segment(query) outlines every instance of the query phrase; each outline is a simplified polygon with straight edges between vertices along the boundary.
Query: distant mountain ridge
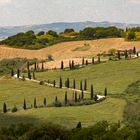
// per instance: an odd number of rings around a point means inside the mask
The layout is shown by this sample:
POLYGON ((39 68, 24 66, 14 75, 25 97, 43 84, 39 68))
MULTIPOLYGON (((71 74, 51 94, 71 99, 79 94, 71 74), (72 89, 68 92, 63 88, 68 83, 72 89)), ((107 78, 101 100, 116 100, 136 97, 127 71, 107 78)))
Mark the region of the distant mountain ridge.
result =
POLYGON ((65 31, 63 30, 67 28, 72 28, 76 30, 77 31, 81 30, 87 27, 104 27, 115 26, 119 28, 125 29, 127 27, 135 27, 140 26, 140 24, 131 24, 121 23, 105 22, 107 21, 103 22, 95 22, 87 21, 85 22, 74 22, 70 23, 66 22, 61 22, 46 24, 35 25, 23 26, 4 27, 0 27, 0 39, 2 39, 9 36, 14 35, 20 32, 25 32, 29 30, 32 30, 36 32, 43 31, 53 30, 59 32, 65 31))

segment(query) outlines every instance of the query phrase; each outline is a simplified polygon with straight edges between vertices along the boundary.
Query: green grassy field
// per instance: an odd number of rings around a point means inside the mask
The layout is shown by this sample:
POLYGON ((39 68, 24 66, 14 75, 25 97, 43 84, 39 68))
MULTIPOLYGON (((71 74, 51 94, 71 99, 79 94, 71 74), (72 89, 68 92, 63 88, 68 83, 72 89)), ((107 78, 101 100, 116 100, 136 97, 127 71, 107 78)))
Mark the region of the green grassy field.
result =
MULTIPOLYGON (((69 77, 72 85, 73 79, 76 79, 76 85, 78 89, 80 86, 80 81, 87 79, 88 85, 88 89, 90 92, 90 85, 93 84, 96 92, 103 92, 105 87, 107 87, 109 92, 108 98, 104 101, 100 103, 92 105, 75 107, 47 108, 30 109, 25 111, 22 109, 24 97, 30 107, 33 102, 34 97, 38 98, 37 99, 37 105, 43 105, 43 98, 46 97, 48 104, 53 102, 56 95, 60 101, 63 101, 66 89, 63 89, 48 87, 44 85, 40 85, 34 82, 17 80, 8 78, 4 78, 0 79, 0 105, 2 110, 3 102, 6 102, 9 108, 12 108, 15 104, 20 110, 16 113, 0 114, 0 125, 9 125, 13 123, 18 123, 22 122, 27 123, 41 124, 47 122, 51 122, 61 124, 70 127, 74 127, 80 120, 84 126, 88 126, 98 121, 107 120, 111 122, 117 122, 118 120, 123 121, 123 115, 126 102, 123 98, 127 97, 127 99, 138 99, 139 95, 139 82, 135 82, 140 80, 140 66, 139 68, 140 59, 134 59, 132 60, 111 61, 96 65, 90 65, 87 67, 78 70, 68 71, 56 71, 42 72, 36 73, 37 79, 42 80, 52 80, 50 81, 56 80, 59 85, 59 79, 60 75, 63 79, 63 83, 69 77), (117 97, 119 98, 112 98, 117 97)), ((69 91, 68 98, 72 98, 72 91, 69 91)), ((88 97, 90 95, 85 95, 88 97)))
POLYGON ((115 94, 118 95, 123 93, 127 88, 130 84, 140 79, 139 74, 140 76, 140 68, 139 63, 140 65, 140 59, 135 59, 131 60, 127 60, 115 61, 111 61, 104 63, 96 65, 90 65, 87 67, 83 68, 79 70, 67 71, 52 71, 47 72, 37 73, 36 74, 37 79, 42 80, 52 80, 50 81, 56 80, 59 85, 59 77, 61 76, 65 82, 66 78, 70 78, 72 87, 73 79, 76 79, 76 85, 79 90, 80 86, 80 81, 83 80, 87 79, 88 85, 88 89, 90 92, 90 85, 93 84, 96 92, 103 92, 105 87, 109 88, 108 89, 108 92, 113 95, 115 94))

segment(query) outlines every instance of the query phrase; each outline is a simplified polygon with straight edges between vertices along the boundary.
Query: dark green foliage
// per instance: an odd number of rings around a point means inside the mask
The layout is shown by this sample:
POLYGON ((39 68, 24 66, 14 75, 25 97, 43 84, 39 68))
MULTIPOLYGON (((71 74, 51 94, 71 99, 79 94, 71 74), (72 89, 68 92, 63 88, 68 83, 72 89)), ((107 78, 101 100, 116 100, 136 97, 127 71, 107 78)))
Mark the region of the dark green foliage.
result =
POLYGON ((57 32, 50 30, 46 33, 54 37, 58 37, 58 36, 57 32))
POLYGON ((34 100, 34 108, 37 108, 36 99, 35 97, 34 100))
POLYGON ((11 111, 13 112, 11 113, 14 113, 18 111, 17 107, 15 106, 14 106, 11 111))
POLYGON ((137 52, 135 46, 133 49, 133 54, 136 54, 137 52))
POLYGON ((81 95, 82 101, 84 98, 84 91, 82 90, 81 95))
POLYGON ((28 77, 31 81, 31 73, 29 69, 28 72, 28 77))
POLYGON ((58 99, 56 95, 55 99, 55 103, 58 102, 58 99))
POLYGON ((83 84, 81 80, 80 82, 80 89, 82 92, 83 88, 83 84))
POLYGON ((86 60, 86 67, 88 64, 88 60, 86 60))
POLYGON ((84 56, 82 60, 82 65, 86 64, 85 63, 84 56))
POLYGON ((119 60, 121 59, 121 55, 119 49, 118 51, 117 56, 119 60))
POLYGON ((73 89, 77 88, 76 87, 76 83, 74 78, 73 83, 73 89))
POLYGON ((126 39, 129 40, 135 40, 136 39, 136 35, 134 31, 129 31, 127 34, 126 39))
POLYGON ((66 85, 67 88, 71 87, 70 86, 70 82, 69 78, 67 78, 66 85))
POLYGON ((65 94, 65 103, 66 105, 68 101, 67 92, 65 94))
POLYGON ((56 81, 54 79, 53 84, 54 88, 56 85, 56 81))
POLYGON ((129 58, 128 57, 128 51, 126 49, 125 54, 125 59, 129 58))
POLYGON ((70 60, 69 62, 69 66, 70 70, 72 69, 72 65, 70 60))
POLYGON ((74 60, 72 60, 72 66, 71 66, 73 70, 75 67, 74 60))
POLYGON ((20 74, 20 70, 18 68, 17 73, 17 77, 19 80, 20 74))
POLYGON ((23 109, 26 110, 26 100, 24 98, 23 109))
POLYGON ((62 78, 60 77, 59 87, 62 88, 63 84, 62 83, 62 78))
POLYGON ((107 96, 107 88, 105 88, 104 93, 105 96, 107 96))
POLYGON ((98 55, 98 63, 100 63, 101 62, 100 55, 99 53, 98 55))
POLYGON ((64 33, 68 33, 75 32, 74 29, 72 29, 68 28, 70 29, 66 29, 65 28, 64 33))
POLYGON ((38 70, 37 69, 37 63, 35 61, 34 66, 34 71, 38 70))
POLYGON ((44 69, 44 63, 42 61, 42 67, 41 68, 43 72, 44 69))
POLYGON ((82 128, 82 126, 81 122, 78 122, 77 126, 76 127, 77 129, 82 128))
POLYGON ((95 98, 94 97, 94 94, 93 85, 91 85, 91 99, 95 98))
POLYGON ((84 83, 84 91, 88 90, 87 89, 87 80, 85 80, 84 83))
POLYGON ((92 57, 92 64, 96 63, 95 62, 94 57, 92 57))
POLYGON ((37 35, 38 36, 44 35, 46 33, 44 31, 40 31, 37 35))
POLYGON ((11 77, 15 76, 14 75, 14 70, 12 68, 11 73, 11 77))
POLYGON ((65 62, 61 61, 61 68, 63 71, 64 67, 64 63, 65 62))
POLYGON ((44 81, 40 81, 39 85, 40 83, 40 85, 44 85, 44 81))
POLYGON ((31 63, 27 62, 27 70, 30 70, 30 64, 31 63))
POLYGON ((44 103, 44 107, 46 107, 46 98, 44 98, 44 102, 42 103, 44 103))
POLYGON ((75 102, 77 102, 78 101, 77 96, 77 92, 75 92, 75 102))
POLYGON ((6 113, 7 111, 7 107, 5 102, 3 105, 3 113, 6 113))

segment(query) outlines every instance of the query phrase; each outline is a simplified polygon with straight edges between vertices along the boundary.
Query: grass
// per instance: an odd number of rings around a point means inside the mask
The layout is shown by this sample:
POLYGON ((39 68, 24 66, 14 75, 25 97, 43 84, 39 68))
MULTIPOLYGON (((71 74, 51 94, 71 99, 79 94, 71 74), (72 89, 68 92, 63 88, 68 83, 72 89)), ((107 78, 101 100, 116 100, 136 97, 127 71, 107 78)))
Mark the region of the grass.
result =
POLYGON ((96 92, 103 92, 105 87, 109 88, 108 89, 109 94, 114 95, 120 95, 126 92, 124 92, 130 84, 140 79, 139 74, 140 76, 140 66, 139 68, 140 59, 132 59, 134 60, 129 60, 113 61, 109 61, 109 62, 96 65, 89 65, 89 66, 78 70, 68 71, 60 71, 62 70, 55 71, 51 71, 39 73, 36 73, 36 75, 37 79, 44 80, 52 80, 50 81, 56 80, 58 85, 60 76, 64 79, 62 80, 65 81, 69 77, 71 82, 70 83, 72 87, 72 83, 73 79, 76 79, 76 87, 79 88, 80 88, 80 81, 83 80, 87 79, 88 90, 90 91, 90 85, 93 84, 96 92))
POLYGON ((78 47, 71 51, 87 51, 92 47, 89 45, 85 45, 81 47, 78 47))
POLYGON ((122 121, 123 119, 123 109, 126 103, 125 101, 126 100, 109 98, 103 102, 99 104, 92 105, 79 107, 72 107, 52 108, 47 108, 33 109, 24 111, 24 110, 19 111, 16 113, 10 113, 2 115, 0 115, 0 124, 1 126, 5 125, 9 125, 13 123, 22 123, 26 122, 35 124, 36 125, 44 123, 50 122, 63 125, 67 127, 75 127, 76 124, 80 121, 81 121, 83 126, 89 126, 99 121, 106 120, 107 120, 110 122, 117 122, 118 120, 122 121))

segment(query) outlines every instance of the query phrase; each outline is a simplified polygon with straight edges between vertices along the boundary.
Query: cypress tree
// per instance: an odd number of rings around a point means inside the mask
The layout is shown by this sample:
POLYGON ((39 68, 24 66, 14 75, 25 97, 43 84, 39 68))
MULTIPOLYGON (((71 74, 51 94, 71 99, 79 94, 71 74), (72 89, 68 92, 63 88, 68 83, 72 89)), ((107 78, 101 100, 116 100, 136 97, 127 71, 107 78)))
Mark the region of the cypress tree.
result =
POLYGON ((7 107, 5 102, 3 105, 3 113, 6 113, 7 111, 7 107))
POLYGON ((120 61, 121 58, 120 51, 118 49, 118 58, 120 61))
POLYGON ((82 90, 81 94, 82 96, 81 97, 83 101, 84 98, 84 91, 82 90))
POLYGON ((28 77, 31 81, 31 73, 29 69, 28 72, 28 77))
POLYGON ((17 77, 19 80, 20 74, 20 70, 18 68, 17 73, 17 77))
POLYGON ((84 83, 84 89, 86 92, 87 88, 87 80, 85 80, 84 83))
POLYGON ((94 57, 92 57, 92 64, 96 63, 95 62, 94 57))
POLYGON ((75 90, 76 87, 75 78, 73 81, 73 87, 75 90))
POLYGON ((82 60, 82 65, 86 64, 85 63, 84 56, 82 60))
POLYGON ((70 82, 68 77, 67 79, 67 83, 66 81, 67 85, 67 88, 71 87, 70 86, 70 82))
POLYGON ((23 109, 26 110, 26 100, 24 98, 23 109))
POLYGON ((83 90, 82 81, 80 83, 80 90, 83 90))
POLYGON ((36 103, 36 98, 34 98, 34 108, 37 108, 36 103))
POLYGON ((86 67, 88 64, 88 60, 86 60, 86 67))
POLYGON ((91 99, 95 98, 94 97, 94 94, 93 85, 91 85, 91 99))
POLYGON ((30 68, 30 64, 31 63, 27 62, 27 70, 31 69, 30 68))
POLYGON ((33 72, 33 79, 35 80, 36 79, 34 70, 33 72))
POLYGON ((81 122, 79 122, 76 127, 77 129, 81 129, 82 127, 81 122))
POLYGON ((67 91, 65 94, 65 104, 67 104, 68 100, 67 95, 67 91))
POLYGON ((37 69, 37 63, 35 61, 34 66, 34 71, 38 70, 37 69))
POLYGON ((70 60, 69 62, 69 66, 70 70, 72 69, 72 65, 70 60))
POLYGON ((14 75, 14 70, 12 68, 11 73, 11 77, 15 76, 14 75))
POLYGON ((59 87, 62 88, 62 78, 60 76, 60 83, 59 87))
POLYGON ((133 51, 133 53, 136 54, 137 52, 136 53, 136 48, 134 46, 133 51))
POLYGON ((46 107, 46 98, 44 98, 44 107, 46 107))
POLYGON ((72 69, 74 69, 75 65, 74 64, 74 60, 72 60, 72 69))
POLYGON ((128 51, 126 49, 125 54, 125 59, 129 58, 128 57, 128 51))
POLYGON ((64 67, 64 63, 65 62, 61 61, 61 68, 63 71, 64 67))
POLYGON ((37 68, 39 71, 40 67, 39 69, 39 64, 37 62, 36 66, 37 64, 37 68))
POLYGON ((107 96, 107 88, 105 88, 104 93, 105 96, 107 96))
POLYGON ((53 85, 55 88, 56 84, 56 81, 54 80, 53 85))
POLYGON ((102 62, 101 61, 100 58, 100 54, 98 54, 98 63, 102 62))
POLYGON ((44 69, 44 63, 42 61, 42 67, 41 68, 43 72, 44 69))
POLYGON ((75 102, 77 102, 77 92, 75 92, 75 102))
POLYGON ((139 57, 139 53, 137 53, 137 57, 139 57))

